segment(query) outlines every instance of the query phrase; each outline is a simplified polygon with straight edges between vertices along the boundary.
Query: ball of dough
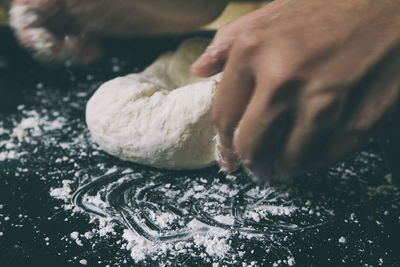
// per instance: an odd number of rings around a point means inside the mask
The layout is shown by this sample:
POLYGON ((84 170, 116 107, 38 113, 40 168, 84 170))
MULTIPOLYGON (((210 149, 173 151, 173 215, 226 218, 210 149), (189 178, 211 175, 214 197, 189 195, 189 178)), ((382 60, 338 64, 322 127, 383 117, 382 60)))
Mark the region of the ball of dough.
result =
POLYGON ((215 134, 210 115, 211 106, 214 97, 219 76, 215 76, 206 79, 196 77, 190 74, 189 67, 202 52, 209 43, 209 39, 199 38, 193 38, 183 42, 175 52, 170 52, 163 55, 141 73, 116 78, 101 85, 87 104, 86 115, 87 124, 93 139, 104 151, 121 159, 160 168, 171 169, 196 169, 208 166, 215 162, 215 145, 213 141, 215 134))

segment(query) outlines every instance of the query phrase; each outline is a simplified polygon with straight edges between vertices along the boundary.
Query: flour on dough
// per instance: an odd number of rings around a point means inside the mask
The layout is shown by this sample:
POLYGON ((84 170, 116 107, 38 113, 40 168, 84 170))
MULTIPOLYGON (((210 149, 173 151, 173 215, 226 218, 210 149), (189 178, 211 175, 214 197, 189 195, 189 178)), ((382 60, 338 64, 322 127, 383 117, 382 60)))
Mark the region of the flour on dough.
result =
POLYGON ((210 116, 211 106, 219 76, 215 76, 206 79, 196 77, 190 74, 189 67, 204 50, 210 41, 204 38, 193 38, 183 42, 175 52, 169 52, 161 56, 151 65, 141 73, 116 78, 105 83, 97 90, 87 104, 86 115, 87 124, 93 139, 104 151, 121 159, 160 168, 171 169, 195 169, 205 167, 215 162, 215 145, 212 140, 215 134, 210 116))

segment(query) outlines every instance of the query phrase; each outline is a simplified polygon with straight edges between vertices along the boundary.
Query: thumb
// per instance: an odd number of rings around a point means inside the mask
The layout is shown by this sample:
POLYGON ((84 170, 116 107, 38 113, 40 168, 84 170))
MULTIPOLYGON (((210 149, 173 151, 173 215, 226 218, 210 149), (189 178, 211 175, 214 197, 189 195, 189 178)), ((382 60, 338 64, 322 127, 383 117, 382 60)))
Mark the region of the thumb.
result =
POLYGON ((192 64, 191 68, 191 72, 195 75, 201 77, 208 77, 221 72, 224 66, 230 50, 236 38, 240 32, 236 26, 235 28, 236 21, 224 26, 218 30, 210 44, 199 58, 192 64))

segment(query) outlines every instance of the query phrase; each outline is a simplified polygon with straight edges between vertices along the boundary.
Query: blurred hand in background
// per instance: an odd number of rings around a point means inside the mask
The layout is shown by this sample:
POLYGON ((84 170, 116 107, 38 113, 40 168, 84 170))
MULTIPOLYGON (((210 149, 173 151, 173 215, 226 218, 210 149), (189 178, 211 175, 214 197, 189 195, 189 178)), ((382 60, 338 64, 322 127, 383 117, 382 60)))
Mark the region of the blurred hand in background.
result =
POLYGON ((100 56, 102 51, 101 39, 106 36, 116 36, 123 37, 156 35, 181 33, 194 30, 216 18, 224 10, 227 0, 139 0, 35 0, 14 0, 11 5, 10 14, 10 23, 16 33, 17 38, 23 46, 33 51, 36 58, 45 61, 57 61, 69 60, 87 63, 92 61, 100 56))

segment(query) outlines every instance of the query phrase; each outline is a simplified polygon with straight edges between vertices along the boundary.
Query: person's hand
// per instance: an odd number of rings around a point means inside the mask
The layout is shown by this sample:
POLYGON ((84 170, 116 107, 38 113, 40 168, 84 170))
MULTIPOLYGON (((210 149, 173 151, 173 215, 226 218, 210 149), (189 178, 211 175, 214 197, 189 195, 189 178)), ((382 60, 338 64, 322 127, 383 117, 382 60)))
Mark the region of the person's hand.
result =
POLYGON ((46 61, 59 60, 71 60, 85 63, 95 60, 101 53, 102 47, 99 41, 103 36, 120 36, 124 37, 137 36, 145 36, 161 34, 175 34, 189 31, 207 23, 218 16, 226 5, 227 0, 144 0, 57 0, 13 0, 10 12, 11 26, 15 29, 17 38, 23 46, 33 51, 36 58, 46 61))
POLYGON ((213 117, 218 133, 218 152, 221 169, 231 173, 241 163, 260 181, 283 181, 287 178, 305 171, 320 169, 339 161, 367 143, 370 138, 390 120, 390 115, 399 113, 400 83, 400 2, 389 0, 374 1, 364 0, 343 0, 331 1, 309 0, 278 0, 220 29, 208 49, 192 66, 192 72, 200 76, 208 76, 223 70, 223 74, 213 106, 213 117))

